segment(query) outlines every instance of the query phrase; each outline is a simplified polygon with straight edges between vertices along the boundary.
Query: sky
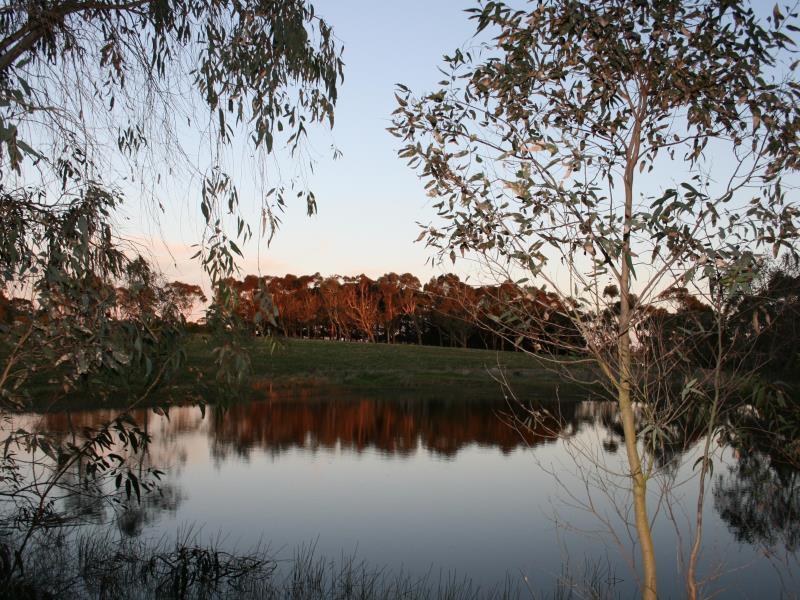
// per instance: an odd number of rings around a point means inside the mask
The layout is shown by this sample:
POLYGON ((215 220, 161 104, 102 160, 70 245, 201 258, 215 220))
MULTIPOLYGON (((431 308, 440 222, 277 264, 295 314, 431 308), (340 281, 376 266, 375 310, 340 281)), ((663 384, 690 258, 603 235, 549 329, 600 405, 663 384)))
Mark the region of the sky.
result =
MULTIPOLYGON (((260 234, 260 196, 256 175, 245 170, 253 163, 244 144, 232 151, 242 153, 242 161, 233 160, 240 171, 233 173, 243 190, 242 209, 257 235, 243 247, 244 259, 239 261, 240 276, 297 274, 348 275, 366 274, 374 278, 388 272, 413 273, 424 282, 440 273, 455 272, 473 284, 494 279, 480 267, 464 261, 430 264, 434 251, 415 241, 420 233, 419 223, 428 224, 436 218, 432 199, 425 194, 424 184, 396 153, 403 143, 387 132, 396 103, 394 95, 397 82, 407 86, 418 95, 437 88, 442 54, 487 40, 473 37, 475 27, 463 10, 476 4, 469 0, 409 1, 395 3, 360 0, 312 0, 317 12, 334 28, 334 34, 344 48, 344 81, 340 84, 333 131, 318 127, 309 137, 308 148, 316 159, 314 172, 306 181, 317 197, 318 213, 308 218, 303 198, 289 204, 270 246, 260 234), (334 145, 343 156, 333 161, 330 149, 334 145)), ((159 264, 167 281, 176 279, 211 287, 198 261, 191 258, 204 231, 197 188, 168 189, 162 214, 146 208, 146 202, 132 203, 121 214, 123 232, 159 264)), ((644 179, 637 192, 658 195, 667 187, 676 187, 681 173, 669 165, 644 179)), ((210 159, 193 140, 190 132, 185 144, 199 165, 208 164, 210 159)), ((727 156, 711 151, 708 168, 726 168, 727 156)), ((288 173, 295 168, 285 156, 266 168, 288 173)))
MULTIPOLYGON (((410 272, 424 280, 451 269, 469 276, 469 264, 431 266, 432 249, 414 241, 420 233, 418 222, 428 223, 435 215, 419 177, 396 155, 400 142, 387 131, 396 102, 394 98, 395 83, 403 83, 418 93, 433 89, 440 76, 437 70, 443 54, 473 42, 474 27, 463 10, 472 4, 457 1, 425 2, 416 0, 394 3, 354 0, 314 0, 315 11, 333 26, 335 35, 344 47, 344 81, 340 86, 333 131, 316 131, 308 140, 316 158, 315 172, 307 181, 317 197, 318 213, 308 218, 303 199, 288 206, 279 229, 270 246, 257 235, 243 249, 245 258, 240 264, 242 274, 282 275, 289 272, 297 274, 350 275, 365 273, 373 278, 387 272, 410 272), (342 153, 341 158, 332 161, 330 149, 333 143, 342 153)), ((202 231, 198 198, 167 198, 163 215, 132 207, 124 217, 127 233, 150 251, 168 278, 208 284, 200 265, 191 258, 202 231)), ((257 199, 243 199, 244 215, 250 216, 257 232, 260 216, 257 199)))

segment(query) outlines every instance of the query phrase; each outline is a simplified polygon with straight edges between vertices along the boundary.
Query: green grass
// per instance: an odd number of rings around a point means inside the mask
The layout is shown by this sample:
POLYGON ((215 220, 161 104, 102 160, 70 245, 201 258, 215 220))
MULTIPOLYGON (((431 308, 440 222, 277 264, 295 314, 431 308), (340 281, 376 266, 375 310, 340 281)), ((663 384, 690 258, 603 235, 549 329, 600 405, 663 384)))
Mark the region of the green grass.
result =
MULTIPOLYGON (((403 390, 462 396, 500 394, 500 386, 494 378, 503 373, 516 392, 525 393, 538 392, 554 393, 557 387, 563 392, 566 387, 555 373, 534 357, 517 352, 500 352, 484 350, 393 344, 383 344, 290 339, 281 341, 271 353, 270 344, 267 340, 254 340, 251 354, 253 382, 257 388, 270 384, 281 387, 300 385, 330 385, 358 389, 380 390, 394 392, 403 390)), ((202 348, 193 343, 189 358, 194 362, 205 353, 202 348)))
MULTIPOLYGON (((503 376, 516 395, 531 399, 584 399, 587 389, 565 382, 538 358, 518 352, 500 352, 485 350, 409 345, 287 339, 276 341, 255 337, 247 346, 253 369, 244 389, 233 394, 232 398, 253 399, 263 396, 265 389, 282 392, 311 387, 349 391, 368 391, 373 396, 463 399, 479 399, 502 398, 503 390, 497 379, 503 376)), ((143 393, 144 383, 134 376, 124 380, 93 378, 64 396, 58 386, 48 381, 53 373, 41 369, 27 384, 28 410, 49 411, 71 408, 122 407, 143 393)), ((216 372, 211 343, 204 335, 193 335, 187 345, 187 362, 169 381, 139 403, 146 406, 193 403, 201 399, 206 402, 222 401, 221 390, 214 383, 216 372)), ((572 373, 586 372, 586 367, 573 367, 572 373)))

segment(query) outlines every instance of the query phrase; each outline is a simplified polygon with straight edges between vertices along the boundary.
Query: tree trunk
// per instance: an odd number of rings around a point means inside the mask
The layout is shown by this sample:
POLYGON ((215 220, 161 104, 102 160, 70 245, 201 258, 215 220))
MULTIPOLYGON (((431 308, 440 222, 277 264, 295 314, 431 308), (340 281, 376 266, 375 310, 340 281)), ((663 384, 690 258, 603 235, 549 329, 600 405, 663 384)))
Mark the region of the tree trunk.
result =
POLYGON ((625 445, 632 482, 634 504, 635 520, 641 551, 643 571, 642 596, 643 600, 657 600, 656 562, 646 500, 647 481, 642 470, 641 461, 637 445, 637 438, 633 408, 630 392, 630 335, 626 332, 621 334, 619 348, 621 375, 618 396, 620 415, 623 428, 625 445))
POLYGON ((632 315, 631 298, 631 270, 632 256, 630 243, 633 205, 633 184, 635 169, 639 159, 640 139, 640 122, 638 118, 634 125, 628 150, 624 176, 625 208, 620 279, 620 314, 618 326, 618 350, 619 370, 618 401, 626 451, 632 483, 635 521, 641 551, 643 575, 641 583, 641 595, 644 600, 657 600, 657 588, 656 561, 647 507, 647 480, 642 470, 641 459, 637 444, 637 435, 631 395, 632 364, 630 328, 632 315))

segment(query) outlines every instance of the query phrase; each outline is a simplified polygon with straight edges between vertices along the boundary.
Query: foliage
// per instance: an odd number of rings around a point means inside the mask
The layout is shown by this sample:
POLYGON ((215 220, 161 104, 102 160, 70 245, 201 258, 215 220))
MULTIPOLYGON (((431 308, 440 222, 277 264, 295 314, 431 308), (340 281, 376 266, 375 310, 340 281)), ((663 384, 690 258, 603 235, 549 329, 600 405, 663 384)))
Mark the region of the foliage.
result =
MULTIPOLYGON (((317 16, 312 6, 301 0, 222 2, 218 0, 144 0, 109 4, 59 1, 46 3, 12 2, 0 12, 0 73, 2 81, 2 135, 0 151, 6 167, 5 186, 9 186, 11 171, 29 177, 33 165, 46 182, 52 175, 61 186, 85 184, 92 178, 104 180, 113 173, 114 160, 145 159, 148 179, 169 175, 158 168, 158 156, 181 150, 175 117, 188 109, 184 102, 197 102, 203 112, 189 111, 186 116, 194 127, 208 127, 210 145, 230 146, 241 127, 253 149, 271 152, 281 131, 292 149, 297 151, 310 123, 332 120, 343 65, 329 25, 317 16), (111 148, 117 152, 113 157, 106 156, 111 148)), ((235 184, 221 167, 219 154, 203 179, 201 208, 210 226, 222 195, 228 200, 227 210, 234 210, 238 198, 235 184)), ((274 190, 277 204, 284 204, 284 191, 274 190)), ((314 195, 306 195, 309 211, 314 211, 314 195)))
MULTIPOLYGON (((90 386, 95 397, 123 393, 129 410, 184 364, 182 315, 170 298, 163 295, 147 263, 140 258, 130 261, 112 238, 110 220, 119 198, 92 186, 83 194, 65 196, 55 209, 36 203, 22 204, 4 196, 0 235, 3 241, 2 268, 4 286, 29 294, 30 300, 17 305, 3 326, 4 367, 0 381, 3 397, 2 411, 28 406, 31 394, 45 388, 49 406, 68 394, 84 393, 90 386)), ((136 455, 144 450, 150 439, 124 411, 100 427, 86 428, 80 440, 62 438, 55 432, 18 429, 5 432, 2 467, 6 474, 0 494, 3 500, 2 528, 6 533, 20 529, 26 532, 14 554, 14 568, 21 568, 26 543, 38 530, 63 526, 67 521, 57 498, 65 494, 102 494, 106 481, 123 490, 128 498, 137 498, 158 479, 157 469, 136 476, 117 447, 136 455), (61 479, 74 463, 82 466, 83 480, 70 485, 61 479)))
MULTIPOLYGON (((624 430, 643 568, 642 595, 652 599, 656 594, 655 554, 647 512, 647 479, 658 465, 643 463, 633 408, 635 402, 648 407, 646 430, 660 431, 686 401, 701 397, 709 408, 709 442, 725 390, 727 308, 732 298, 749 291, 756 267, 771 255, 796 254, 798 210, 787 196, 800 156, 798 141, 800 86, 794 76, 794 41, 786 34, 797 31, 796 14, 776 6, 772 13, 760 18, 748 2, 724 0, 668 0, 649 2, 546 0, 522 11, 492 0, 468 10, 479 33, 492 31, 492 39, 478 48, 446 55, 439 90, 418 97, 399 85, 392 133, 404 142, 398 154, 419 172, 435 202, 438 218, 421 236, 452 260, 468 252, 476 255, 505 277, 543 280, 567 307, 571 302, 579 309, 572 318, 586 343, 586 352, 602 369, 609 394, 617 399, 624 430), (682 370, 684 347, 666 344, 662 334, 634 338, 644 322, 654 325, 653 310, 663 295, 687 287, 712 307, 714 316, 703 334, 712 340, 708 374, 682 370), (671 383, 680 374, 686 375, 682 394, 671 383)), ((697 594, 690 566, 686 593, 697 594)), ((708 456, 702 462, 701 479, 707 474, 708 456)))
MULTIPOLYGON (((104 239, 109 246, 115 233, 109 214, 140 179, 138 194, 164 207, 160 196, 181 182, 182 172, 199 182, 198 196, 207 231, 198 253, 214 284, 233 272, 239 247, 227 232, 227 220, 233 219, 239 243, 251 235, 248 223, 240 213, 238 183, 225 171, 225 149, 243 143, 262 156, 285 141, 292 153, 299 152, 308 128, 314 122, 331 124, 343 65, 330 28, 305 1, 245 2, 146 0, 126 3, 49 2, 45 3, 13 2, 0 11, 0 154, 3 164, 0 188, 8 218, 0 262, 8 268, 31 262, 25 252, 37 251, 35 239, 25 247, 15 247, 35 218, 54 218, 71 197, 106 197, 104 239), (182 144, 199 127, 212 158, 208 164, 176 159, 187 154, 182 144)), ((272 208, 284 206, 286 190, 278 185, 262 198, 263 225, 273 228, 278 220, 272 208)), ((314 211, 315 198, 309 190, 305 194, 309 212, 314 211)), ((25 281, 8 274, 5 283, 24 286, 25 281)), ((144 298, 127 299, 141 304, 144 298)))
MULTIPOLYGON (((224 2, 220 0, 136 0, 105 3, 57 0, 45 2, 12 1, 0 9, 0 269, 3 313, 0 383, 3 410, 22 407, 31 396, 51 392, 51 404, 67 394, 88 393, 97 398, 112 395, 126 407, 100 428, 86 430, 80 441, 60 439, 52 432, 14 431, 6 437, 0 467, 14 476, 3 480, 5 525, 25 531, 15 552, 13 570, 22 569, 26 543, 39 529, 64 526, 63 501, 52 496, 58 490, 80 495, 80 485, 105 495, 108 481, 130 501, 153 482, 131 472, 125 460, 144 451, 149 436, 130 420, 130 411, 184 367, 185 316, 204 295, 195 285, 161 282, 153 267, 121 237, 117 226, 118 208, 126 197, 140 197, 142 211, 162 208, 181 186, 196 190, 206 230, 197 253, 214 284, 233 273, 240 243, 251 235, 251 228, 239 208, 239 184, 227 171, 227 151, 246 146, 259 160, 284 146, 299 159, 308 128, 315 123, 331 126, 343 64, 330 28, 304 0, 224 2), (69 464, 85 465, 81 483, 69 487, 62 479, 69 464), (121 441, 124 452, 111 452, 109 439, 121 441), (199 163, 187 157, 204 154, 210 158, 199 163)), ((209 322, 220 324, 219 381, 242 380, 247 360, 230 351, 237 326, 227 318, 231 311, 209 322)), ((309 213, 316 208, 312 191, 277 181, 261 199, 263 228, 271 234, 289 192, 305 199, 309 213)))
POLYGON ((544 347, 560 349, 570 339, 576 350, 581 348, 580 334, 563 311, 567 310, 554 296, 532 286, 519 286, 509 281, 497 286, 488 285, 472 286, 452 273, 434 277, 423 286, 412 274, 388 273, 374 280, 365 275, 323 278, 319 275, 249 276, 240 281, 229 277, 218 290, 210 311, 214 314, 227 302, 233 302, 234 311, 247 330, 256 335, 265 335, 276 330, 286 337, 296 337, 397 342, 479 348, 512 349, 516 346, 539 351, 544 347), (496 328, 508 311, 509 306, 525 307, 530 313, 545 310, 553 315, 546 326, 529 319, 526 338, 518 341, 513 330, 497 332, 496 328))
POLYGON ((786 256, 781 262, 768 261, 761 265, 755 273, 753 285, 747 293, 739 293, 731 299, 732 327, 741 337, 739 344, 748 348, 743 359, 761 372, 792 378, 798 366, 796 337, 798 333, 798 319, 800 308, 800 264, 786 256))
MULTIPOLYGON (((508 581, 494 588, 484 588, 457 574, 428 574, 418 577, 373 565, 351 554, 333 562, 317 555, 313 546, 300 547, 286 560, 278 561, 269 550, 257 547, 250 551, 233 554, 226 553, 213 544, 202 543, 189 531, 172 546, 83 537, 70 544, 41 542, 32 556, 39 571, 39 577, 16 576, 11 580, 0 580, 0 597, 12 597, 21 600, 67 596, 87 600, 122 596, 135 599, 152 597, 216 599, 396 600, 519 600, 530 592, 508 581), (63 549, 74 544, 79 550, 77 555, 65 555, 63 549), (61 569, 49 568, 58 563, 61 569)), ((577 594, 599 599, 615 597, 616 579, 603 563, 589 563, 575 571, 565 568, 554 580, 542 597, 555 599, 570 598, 577 594)))
POLYGON ((4 324, 5 365, 0 384, 6 404, 23 405, 27 386, 35 376, 56 384, 62 394, 73 392, 99 373, 112 373, 122 377, 133 375, 148 382, 179 366, 181 361, 180 345, 182 318, 176 306, 166 297, 157 302, 154 276, 142 258, 130 260, 115 242, 111 232, 112 213, 118 202, 118 197, 91 186, 84 194, 64 197, 57 208, 45 207, 37 203, 20 204, 13 198, 3 197, 0 237, 4 242, 0 260, 4 286, 30 296, 27 304, 18 303, 13 317, 4 324), (127 281, 126 299, 120 306, 117 285, 127 281))

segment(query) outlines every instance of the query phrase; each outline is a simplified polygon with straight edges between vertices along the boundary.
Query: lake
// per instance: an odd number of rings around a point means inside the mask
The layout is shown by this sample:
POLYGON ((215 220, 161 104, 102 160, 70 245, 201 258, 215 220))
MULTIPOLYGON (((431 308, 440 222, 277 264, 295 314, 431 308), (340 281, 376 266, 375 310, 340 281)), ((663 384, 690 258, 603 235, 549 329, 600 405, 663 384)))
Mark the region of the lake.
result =
MULTIPOLYGON (((245 550, 259 543, 268 544, 275 555, 288 559, 300 547, 313 546, 316 555, 338 561, 352 554, 373 566, 432 578, 467 578, 486 591, 507 581, 547 592, 568 569, 577 579, 593 577, 611 585, 622 598, 635 595, 636 584, 625 557, 633 556, 625 526, 627 494, 624 478, 602 477, 602 468, 623 471, 624 451, 612 406, 594 401, 543 405, 552 415, 521 426, 526 410, 497 399, 469 400, 308 389, 287 393, 264 392, 262 399, 227 408, 172 407, 167 418, 142 408, 133 416, 153 436, 149 451, 139 459, 142 469, 153 464, 166 472, 159 492, 143 496, 142 503, 124 511, 86 500, 68 508, 89 527, 108 523, 123 536, 170 539, 190 527, 202 538, 220 538, 225 548, 245 550), (612 482, 603 489, 595 483, 612 482)), ((733 598, 792 596, 800 586, 797 551, 800 546, 799 476, 760 454, 742 455, 727 447, 716 449, 713 479, 705 506, 704 551, 700 574, 714 578, 705 588, 733 598)), ((659 506, 654 527, 663 597, 683 597, 683 585, 678 570, 678 548, 689 549, 688 524, 693 523, 698 479, 691 477, 699 439, 686 442, 687 450, 663 452, 661 474, 651 482, 651 508, 659 506)), ((69 434, 115 416, 114 410, 92 410, 13 417, 16 423, 69 434)))

